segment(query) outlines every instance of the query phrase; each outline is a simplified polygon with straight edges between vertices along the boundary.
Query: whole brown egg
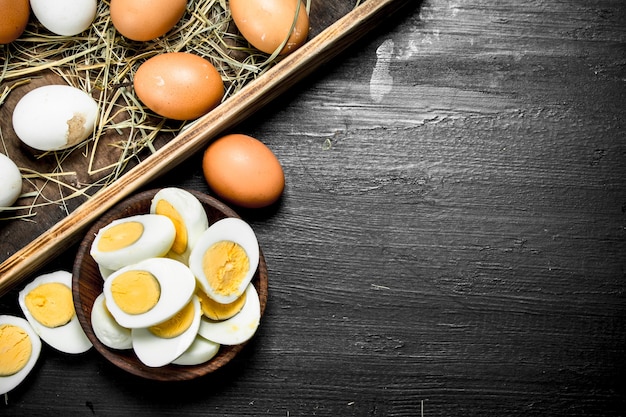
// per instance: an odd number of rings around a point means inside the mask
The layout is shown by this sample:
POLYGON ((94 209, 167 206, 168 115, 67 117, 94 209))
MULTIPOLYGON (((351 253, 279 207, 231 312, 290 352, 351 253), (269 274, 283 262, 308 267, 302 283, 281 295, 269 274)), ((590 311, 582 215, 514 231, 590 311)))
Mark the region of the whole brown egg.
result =
POLYGON ((14 41, 22 35, 28 23, 30 14, 30 7, 29 0, 0 0, 0 44, 7 44, 14 41))
POLYGON ((110 15, 111 21, 119 33, 131 40, 140 41, 148 41, 162 36, 172 29, 181 19, 186 9, 187 0, 111 0, 110 5, 110 15))

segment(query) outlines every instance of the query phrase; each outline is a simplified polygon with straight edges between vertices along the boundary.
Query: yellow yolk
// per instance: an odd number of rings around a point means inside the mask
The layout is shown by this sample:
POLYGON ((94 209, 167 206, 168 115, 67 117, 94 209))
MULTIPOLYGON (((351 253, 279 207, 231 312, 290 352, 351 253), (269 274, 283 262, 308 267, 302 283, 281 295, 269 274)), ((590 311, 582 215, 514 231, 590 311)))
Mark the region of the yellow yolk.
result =
POLYGON ((9 324, 2 324, 0 327, 0 377, 9 376, 19 372, 27 364, 32 352, 32 344, 28 333, 21 327, 9 324))
POLYGON ((55 282, 51 282, 40 285, 28 293, 25 297, 25 303, 27 308, 35 320, 47 327, 52 328, 58 327, 66 324, 71 320, 75 313, 72 297, 72 293, 70 288, 62 283, 55 282))
POLYGON ((97 245, 98 250, 105 252, 109 252, 121 249, 131 245, 137 241, 142 236, 144 229, 143 223, 133 221, 129 221, 112 226, 105 231, 103 233, 97 245))
POLYGON ((115 277, 111 284, 111 291, 114 302, 121 310, 128 314, 141 314, 146 312, 153 308, 158 302, 160 295, 160 286, 157 279, 149 271, 135 270, 130 270, 115 277))
POLYGON ((232 317, 240 311, 245 303, 246 298, 245 293, 231 303, 225 304, 219 303, 211 298, 199 289, 196 293, 200 300, 202 312, 207 318, 218 321, 227 319, 232 317))
POLYGON ((171 318, 162 323, 149 327, 149 330, 155 335, 162 338, 174 338, 185 332, 191 325, 193 321, 195 311, 193 302, 190 302, 171 318))
POLYGON ((205 253, 203 257, 203 269, 209 285, 217 293, 223 295, 230 295, 237 292, 243 279, 246 275, 249 269, 249 259, 244 249, 237 243, 230 241, 220 241, 211 246, 205 253))
POLYGON ((155 213, 166 216, 173 222, 175 228, 176 234, 171 250, 178 255, 183 254, 187 248, 188 240, 187 230, 183 219, 179 212, 166 200, 159 200, 156 206, 155 213))

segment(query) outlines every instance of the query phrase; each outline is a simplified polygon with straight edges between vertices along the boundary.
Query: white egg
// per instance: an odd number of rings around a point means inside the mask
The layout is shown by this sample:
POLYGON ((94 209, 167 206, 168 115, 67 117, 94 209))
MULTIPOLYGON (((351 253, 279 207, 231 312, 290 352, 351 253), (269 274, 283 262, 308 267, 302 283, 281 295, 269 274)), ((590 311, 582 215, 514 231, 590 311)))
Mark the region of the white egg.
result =
POLYGON ((121 326, 132 329, 152 326, 170 318, 190 301, 195 291, 196 280, 189 268, 181 262, 167 258, 151 258, 123 268, 110 275, 104 283, 103 291, 106 302, 106 306, 115 319, 121 326), (145 299, 146 295, 132 288, 116 288, 116 279, 130 271, 142 271, 151 274, 158 283, 159 295, 155 305, 144 312, 138 313, 130 313, 124 310, 122 306, 118 305, 115 299, 115 292, 127 292, 131 298, 139 303, 145 299))
POLYGON ((71 147, 80 143, 92 135, 98 115, 98 105, 90 95, 79 89, 66 85, 47 85, 32 90, 21 98, 14 109, 12 119, 14 131, 21 141, 32 148, 43 151, 59 150, 71 147))
POLYGON ((144 364, 151 367, 159 367, 164 366, 172 362, 187 350, 192 344, 196 338, 201 318, 201 311, 198 298, 194 296, 191 301, 193 308, 193 320, 190 326, 182 333, 175 337, 169 338, 165 338, 157 336, 148 328, 136 328, 132 330, 132 341, 133 349, 139 360, 144 364))
POLYGON ((91 313, 91 324, 95 335, 101 343, 110 348, 123 350, 132 348, 131 329, 120 326, 106 308, 104 294, 102 293, 95 299, 91 313))
POLYGON ((69 36, 77 35, 89 27, 95 18, 97 10, 97 0, 30 0, 31 8, 35 16, 46 29, 58 35, 69 36))
POLYGON ((255 233, 248 223, 240 219, 234 218, 226 218, 213 223, 202 235, 191 252, 189 260, 189 265, 204 292, 216 301, 225 304, 231 303, 243 293, 255 274, 259 261, 259 246, 255 233), (239 279, 228 282, 218 274, 227 273, 237 267, 238 262, 234 261, 229 257, 220 258, 216 263, 214 259, 205 259, 208 251, 218 242, 232 242, 242 247, 248 261, 248 270, 239 279), (219 273, 209 273, 206 266, 217 271, 219 273))
POLYGON ((18 167, 16 165, 11 159, 0 152, 0 178, 2 178, 2 185, 0 188, 0 211, 5 207, 13 205, 20 195, 22 190, 22 177, 18 167))
POLYGON ((113 221, 98 231, 90 249, 90 253, 94 260, 102 267, 112 270, 117 270, 123 267, 151 258, 163 256, 169 251, 174 240, 176 232, 173 224, 168 217, 154 214, 140 214, 113 221))
POLYGON ((213 358, 218 352, 220 348, 219 344, 208 340, 198 335, 188 349, 180 356, 171 363, 178 365, 196 365, 204 363, 213 358))
POLYGON ((226 345, 234 345, 242 343, 250 339, 255 333, 259 325, 261 315, 259 298, 256 290, 251 282, 246 289, 246 301, 241 311, 231 318, 221 321, 213 321, 203 318, 198 332, 200 336, 219 344, 226 345))
POLYGON ((52 307, 49 311, 56 314, 60 311, 70 311, 66 309, 71 309, 71 318, 67 323, 56 327, 49 327, 39 322, 27 306, 27 297, 32 291, 37 290, 40 286, 48 284, 60 284, 68 288, 71 296, 72 278, 72 273, 65 271, 56 271, 48 274, 41 275, 25 286, 23 290, 19 292, 18 301, 24 315, 35 331, 41 338, 45 342, 52 347, 62 352, 76 354, 85 352, 91 348, 92 344, 85 334, 75 313, 72 297, 69 299, 70 305, 59 304, 57 299, 49 299, 44 296, 37 296, 34 301, 39 305, 48 306, 52 307))
POLYGON ((202 203, 191 193, 183 189, 171 187, 172 188, 163 188, 156 193, 151 202, 150 213, 166 215, 171 219, 176 228, 176 238, 167 256, 185 263, 187 263, 191 250, 202 234, 208 227, 208 219, 202 203))
POLYGON ((28 321, 22 318, 8 315, 0 315, 0 358, 5 354, 11 354, 9 346, 5 345, 2 336, 2 327, 5 325, 15 326, 24 330, 27 334, 30 341, 31 347, 30 355, 24 366, 16 372, 10 375, 0 376, 0 395, 9 392, 20 384, 32 370, 36 363, 41 351, 41 340, 28 321))

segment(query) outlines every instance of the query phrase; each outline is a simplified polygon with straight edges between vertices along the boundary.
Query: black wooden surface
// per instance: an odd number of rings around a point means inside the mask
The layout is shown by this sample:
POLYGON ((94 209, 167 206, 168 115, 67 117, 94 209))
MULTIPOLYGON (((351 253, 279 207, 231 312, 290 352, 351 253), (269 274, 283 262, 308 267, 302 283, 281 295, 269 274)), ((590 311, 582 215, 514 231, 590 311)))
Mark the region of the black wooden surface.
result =
MULTIPOLYGON (((412 6, 368 37, 238 129, 265 141, 284 166, 288 186, 279 205, 264 211, 238 211, 254 226, 267 259, 270 285, 266 315, 253 342, 224 370, 199 380, 174 384, 154 383, 125 374, 94 353, 69 357, 45 347, 34 373, 0 405, 1 415, 192 416, 218 415, 325 416, 410 416, 523 415, 626 416, 626 275, 626 9, 621 1, 494 1, 427 0, 412 6)), ((187 163, 151 184, 182 186, 209 192, 201 176, 200 155, 192 155, 187 163)), ((47 269, 72 267, 73 248, 47 269)), ((3 312, 15 311, 16 291, 0 300, 3 312)))

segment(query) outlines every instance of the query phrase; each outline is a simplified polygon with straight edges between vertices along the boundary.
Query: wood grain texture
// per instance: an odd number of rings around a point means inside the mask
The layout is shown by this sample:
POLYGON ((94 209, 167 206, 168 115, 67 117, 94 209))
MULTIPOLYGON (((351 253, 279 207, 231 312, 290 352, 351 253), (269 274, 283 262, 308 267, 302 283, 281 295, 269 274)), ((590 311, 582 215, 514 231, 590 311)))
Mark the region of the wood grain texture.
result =
MULTIPOLYGON (((62 412, 75 415, 382 416, 623 416, 626 409, 626 275, 626 155, 625 118, 626 10, 618 1, 494 1, 427 0, 410 7, 405 16, 388 21, 295 89, 263 108, 235 129, 262 139, 282 161, 288 183, 279 205, 262 211, 237 211, 254 226, 267 259, 270 297, 258 338, 225 368, 205 378, 181 384, 158 384, 138 380, 119 372, 94 353, 70 358, 46 349, 33 377, 9 396, 6 414, 31 415, 62 412)), ((201 176, 199 152, 150 186, 178 185, 209 192, 201 176)), ((72 248, 53 266, 72 265, 72 248)), ((0 301, 13 309, 12 293, 0 301)))

